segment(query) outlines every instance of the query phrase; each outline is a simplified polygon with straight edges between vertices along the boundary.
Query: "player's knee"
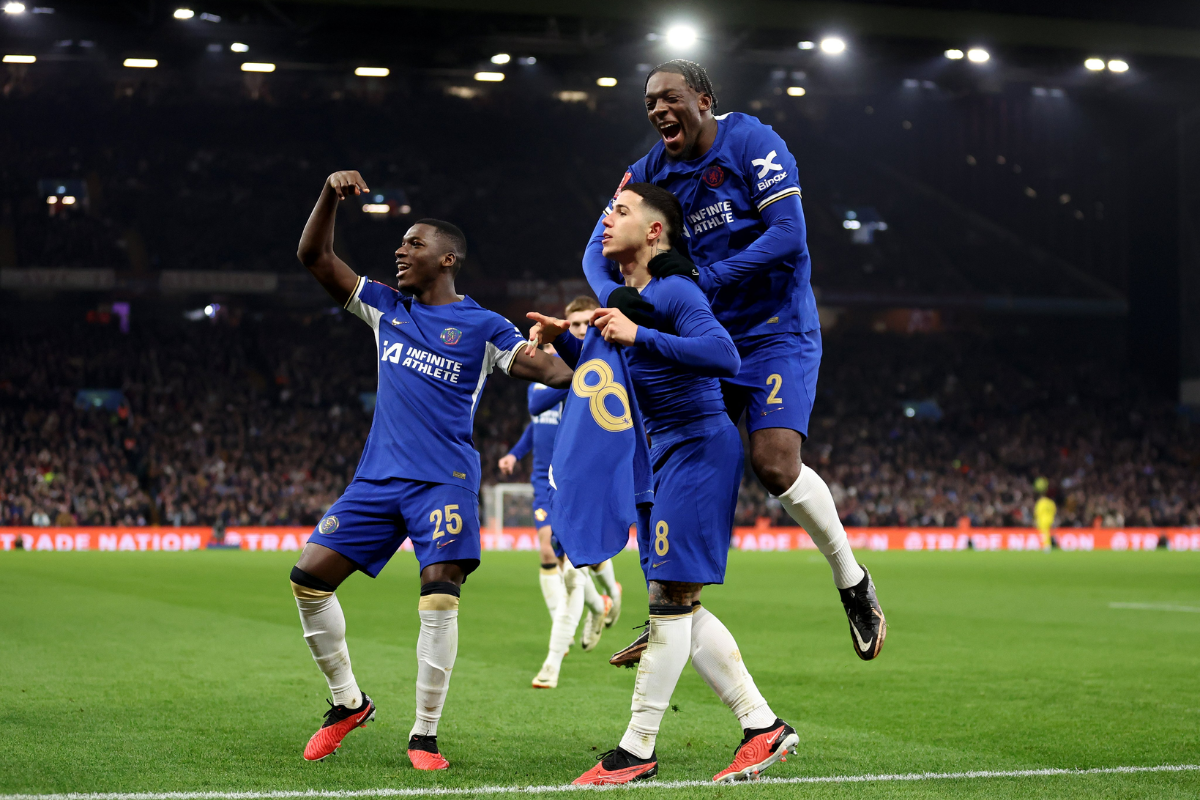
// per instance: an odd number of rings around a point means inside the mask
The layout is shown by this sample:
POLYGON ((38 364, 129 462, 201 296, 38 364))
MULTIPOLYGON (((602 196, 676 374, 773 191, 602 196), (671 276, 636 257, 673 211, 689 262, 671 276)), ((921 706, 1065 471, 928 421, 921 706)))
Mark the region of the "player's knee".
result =
POLYGON ((756 475, 766 489, 773 495, 777 496, 787 491, 799 477, 801 466, 798 457, 793 464, 789 459, 780 458, 778 454, 774 454, 764 459, 753 459, 753 467, 756 475))
POLYGON ((290 578, 293 593, 296 598, 306 600, 319 600, 330 596, 336 591, 336 587, 312 575, 298 567, 294 566, 291 571, 290 578))
POLYGON ((419 611, 437 611, 458 610, 461 591, 460 586, 450 581, 431 581, 422 585, 420 594, 419 611))

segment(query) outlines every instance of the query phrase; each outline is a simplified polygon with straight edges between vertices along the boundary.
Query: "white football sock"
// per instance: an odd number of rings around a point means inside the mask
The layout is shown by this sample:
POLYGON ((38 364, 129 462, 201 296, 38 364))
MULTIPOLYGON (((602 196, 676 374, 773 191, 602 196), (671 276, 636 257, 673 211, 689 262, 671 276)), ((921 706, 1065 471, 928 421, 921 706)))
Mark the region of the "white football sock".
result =
POLYGON ((563 576, 557 564, 550 568, 541 566, 539 580, 545 603, 553 620, 558 605, 562 602, 565 595, 563 576))
POLYGON ((814 470, 802 464, 799 477, 789 489, 777 498, 790 516, 804 528, 830 565, 837 588, 842 589, 858 584, 866 574, 856 561, 839 518, 832 496, 826 484, 814 470))
POLYGON ((596 589, 591 576, 591 570, 587 568, 580 570, 576 570, 578 579, 582 581, 584 595, 584 603, 588 610, 595 615, 603 617, 605 613, 605 605, 602 596, 596 589))
POLYGON ((584 581, 591 581, 573 567, 568 560, 564 564, 564 579, 565 598, 557 607, 552 626, 548 654, 544 664, 558 671, 562 661, 574 640, 575 633, 583 613, 584 599, 584 581))
POLYGON ((348 708, 358 708, 362 702, 362 696, 354 677, 345 639, 346 627, 344 615, 336 594, 317 591, 293 584, 294 592, 303 593, 305 597, 296 597, 304 637, 312 653, 314 660, 326 678, 335 705, 343 705, 348 708))
POLYGON ((650 617, 648 644, 639 663, 631 707, 632 713, 630 722, 619 746, 639 758, 649 758, 653 752, 662 717, 669 704, 675 687, 689 657, 692 622, 691 612, 671 617, 650 617))
POLYGON ((767 728, 777 718, 759 691, 745 666, 734 638, 720 620, 700 605, 693 614, 691 634, 691 660, 694 668, 737 717, 743 729, 767 728))
POLYGON ((431 594, 421 598, 419 609, 421 626, 416 648, 418 667, 416 682, 416 719, 409 735, 435 736, 447 693, 452 670, 456 659, 458 640, 458 597, 447 594, 431 594))
POLYGON ((593 567, 594 574, 599 578, 607 593, 611 597, 616 597, 619 589, 611 559, 605 561, 598 567, 593 567))

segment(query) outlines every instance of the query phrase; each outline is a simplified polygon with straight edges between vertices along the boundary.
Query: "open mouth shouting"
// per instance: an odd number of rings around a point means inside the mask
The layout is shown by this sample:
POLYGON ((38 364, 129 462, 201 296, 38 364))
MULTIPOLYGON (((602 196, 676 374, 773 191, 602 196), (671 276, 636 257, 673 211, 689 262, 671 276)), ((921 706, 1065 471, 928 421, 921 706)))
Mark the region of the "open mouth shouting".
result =
POLYGON ((673 120, 666 120, 658 123, 658 129, 665 145, 668 149, 675 150, 682 147, 684 134, 681 124, 673 120))

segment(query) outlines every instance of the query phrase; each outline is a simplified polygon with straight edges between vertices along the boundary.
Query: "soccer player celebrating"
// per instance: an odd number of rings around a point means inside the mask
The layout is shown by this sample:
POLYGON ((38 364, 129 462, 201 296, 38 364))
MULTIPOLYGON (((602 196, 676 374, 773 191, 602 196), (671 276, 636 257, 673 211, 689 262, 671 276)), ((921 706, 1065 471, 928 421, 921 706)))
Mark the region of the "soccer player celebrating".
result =
MULTIPOLYGON (((657 775, 656 735, 687 659, 738 718, 745 734, 731 765, 713 778, 719 782, 754 777, 795 749, 799 738, 793 729, 774 715, 745 667, 733 637, 718 618, 699 605, 703 585, 723 582, 743 461, 741 438, 724 409, 719 378, 735 376, 740 361, 732 338, 716 320, 705 297, 690 279, 678 276, 651 278, 652 258, 666 258, 683 230, 682 213, 676 197, 660 187, 641 182, 625 185, 603 221, 603 256, 618 263, 626 285, 654 306, 654 329, 637 325, 618 309, 603 308, 593 313, 593 322, 606 340, 622 346, 651 445, 654 499, 649 528, 638 538, 649 594, 648 640, 640 659, 633 697, 631 721, 618 746, 576 780, 575 784, 623 784, 657 775)), ((530 313, 535 323, 530 340, 554 339, 555 346, 569 364, 577 361, 582 345, 565 331, 566 322, 530 313)))
MULTIPOLYGON (((801 450, 813 405, 822 347, 795 160, 778 134, 755 118, 738 112, 715 116, 717 99, 705 70, 693 62, 674 59, 651 70, 645 88, 646 113, 660 138, 648 154, 628 169, 621 184, 646 181, 669 190, 681 201, 688 227, 686 247, 699 270, 682 259, 664 259, 653 274, 685 274, 697 281, 711 302, 713 313, 734 339, 742 362, 739 374, 722 380, 725 405, 735 423, 746 413, 752 466, 760 481, 806 531, 829 563, 849 621, 855 653, 865 661, 878 656, 886 635, 886 623, 869 573, 856 562, 828 487, 816 472, 802 463, 801 450)), ((605 216, 594 231, 582 263, 587 279, 603 304, 622 308, 638 305, 633 289, 620 285, 604 250, 605 216)), ((614 664, 634 663, 646 641, 644 636, 612 658, 614 664)))
POLYGON ((416 769, 433 770, 450 766, 437 747, 437 729, 457 652, 459 589, 481 559, 477 499, 481 466, 471 438, 473 417, 488 374, 496 367, 511 375, 560 388, 570 385, 572 372, 561 360, 540 352, 517 356, 526 341, 511 323, 455 291, 455 278, 466 255, 466 239, 456 226, 439 220, 421 219, 408 230, 395 253, 399 291, 357 275, 333 252, 334 226, 338 201, 369 190, 358 171, 342 171, 330 175, 303 231, 297 256, 328 293, 375 332, 379 391, 373 421, 354 479, 317 525, 290 577, 306 641, 332 692, 331 708, 303 751, 305 760, 321 760, 334 752, 352 729, 365 726, 376 714, 376 704, 357 686, 346 644, 346 622, 335 591, 356 570, 375 578, 406 538, 411 540, 420 568, 420 631, 417 643, 416 718, 408 744, 408 755, 416 769))

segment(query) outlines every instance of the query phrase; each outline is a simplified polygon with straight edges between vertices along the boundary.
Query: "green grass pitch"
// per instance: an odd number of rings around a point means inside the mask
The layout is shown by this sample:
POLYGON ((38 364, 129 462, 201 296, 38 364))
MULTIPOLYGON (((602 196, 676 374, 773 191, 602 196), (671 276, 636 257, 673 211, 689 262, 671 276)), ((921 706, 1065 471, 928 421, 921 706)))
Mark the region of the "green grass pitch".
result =
MULTIPOLYGON (((294 553, 11 553, 0 554, 0 793, 328 790, 551 785, 568 783, 617 742, 627 723, 633 674, 605 664, 645 615, 645 596, 634 556, 622 554, 616 568, 626 588, 625 615, 593 654, 572 649, 556 691, 535 691, 528 686, 544 655, 550 623, 539 593, 536 553, 489 553, 462 593, 459 654, 438 739, 453 768, 441 774, 416 773, 407 762, 403 746, 412 720, 418 580, 411 554, 401 553, 377 581, 356 575, 341 589, 356 677, 380 708, 376 722, 350 735, 337 755, 320 764, 303 763, 301 749, 322 718, 326 689, 303 641, 287 578, 294 553)), ((729 625, 763 694, 802 737, 798 754, 768 774, 780 777, 1200 764, 1200 612, 1110 607, 1113 602, 1200 608, 1200 556, 1188 553, 867 553, 891 627, 879 661, 858 661, 824 560, 814 553, 734 553, 726 586, 707 589, 704 603, 729 625)), ((855 783, 632 789, 638 797, 1200 797, 1200 771, 855 783)), ((659 781, 706 780, 727 764, 741 734, 734 719, 688 666, 661 729, 659 781)))

